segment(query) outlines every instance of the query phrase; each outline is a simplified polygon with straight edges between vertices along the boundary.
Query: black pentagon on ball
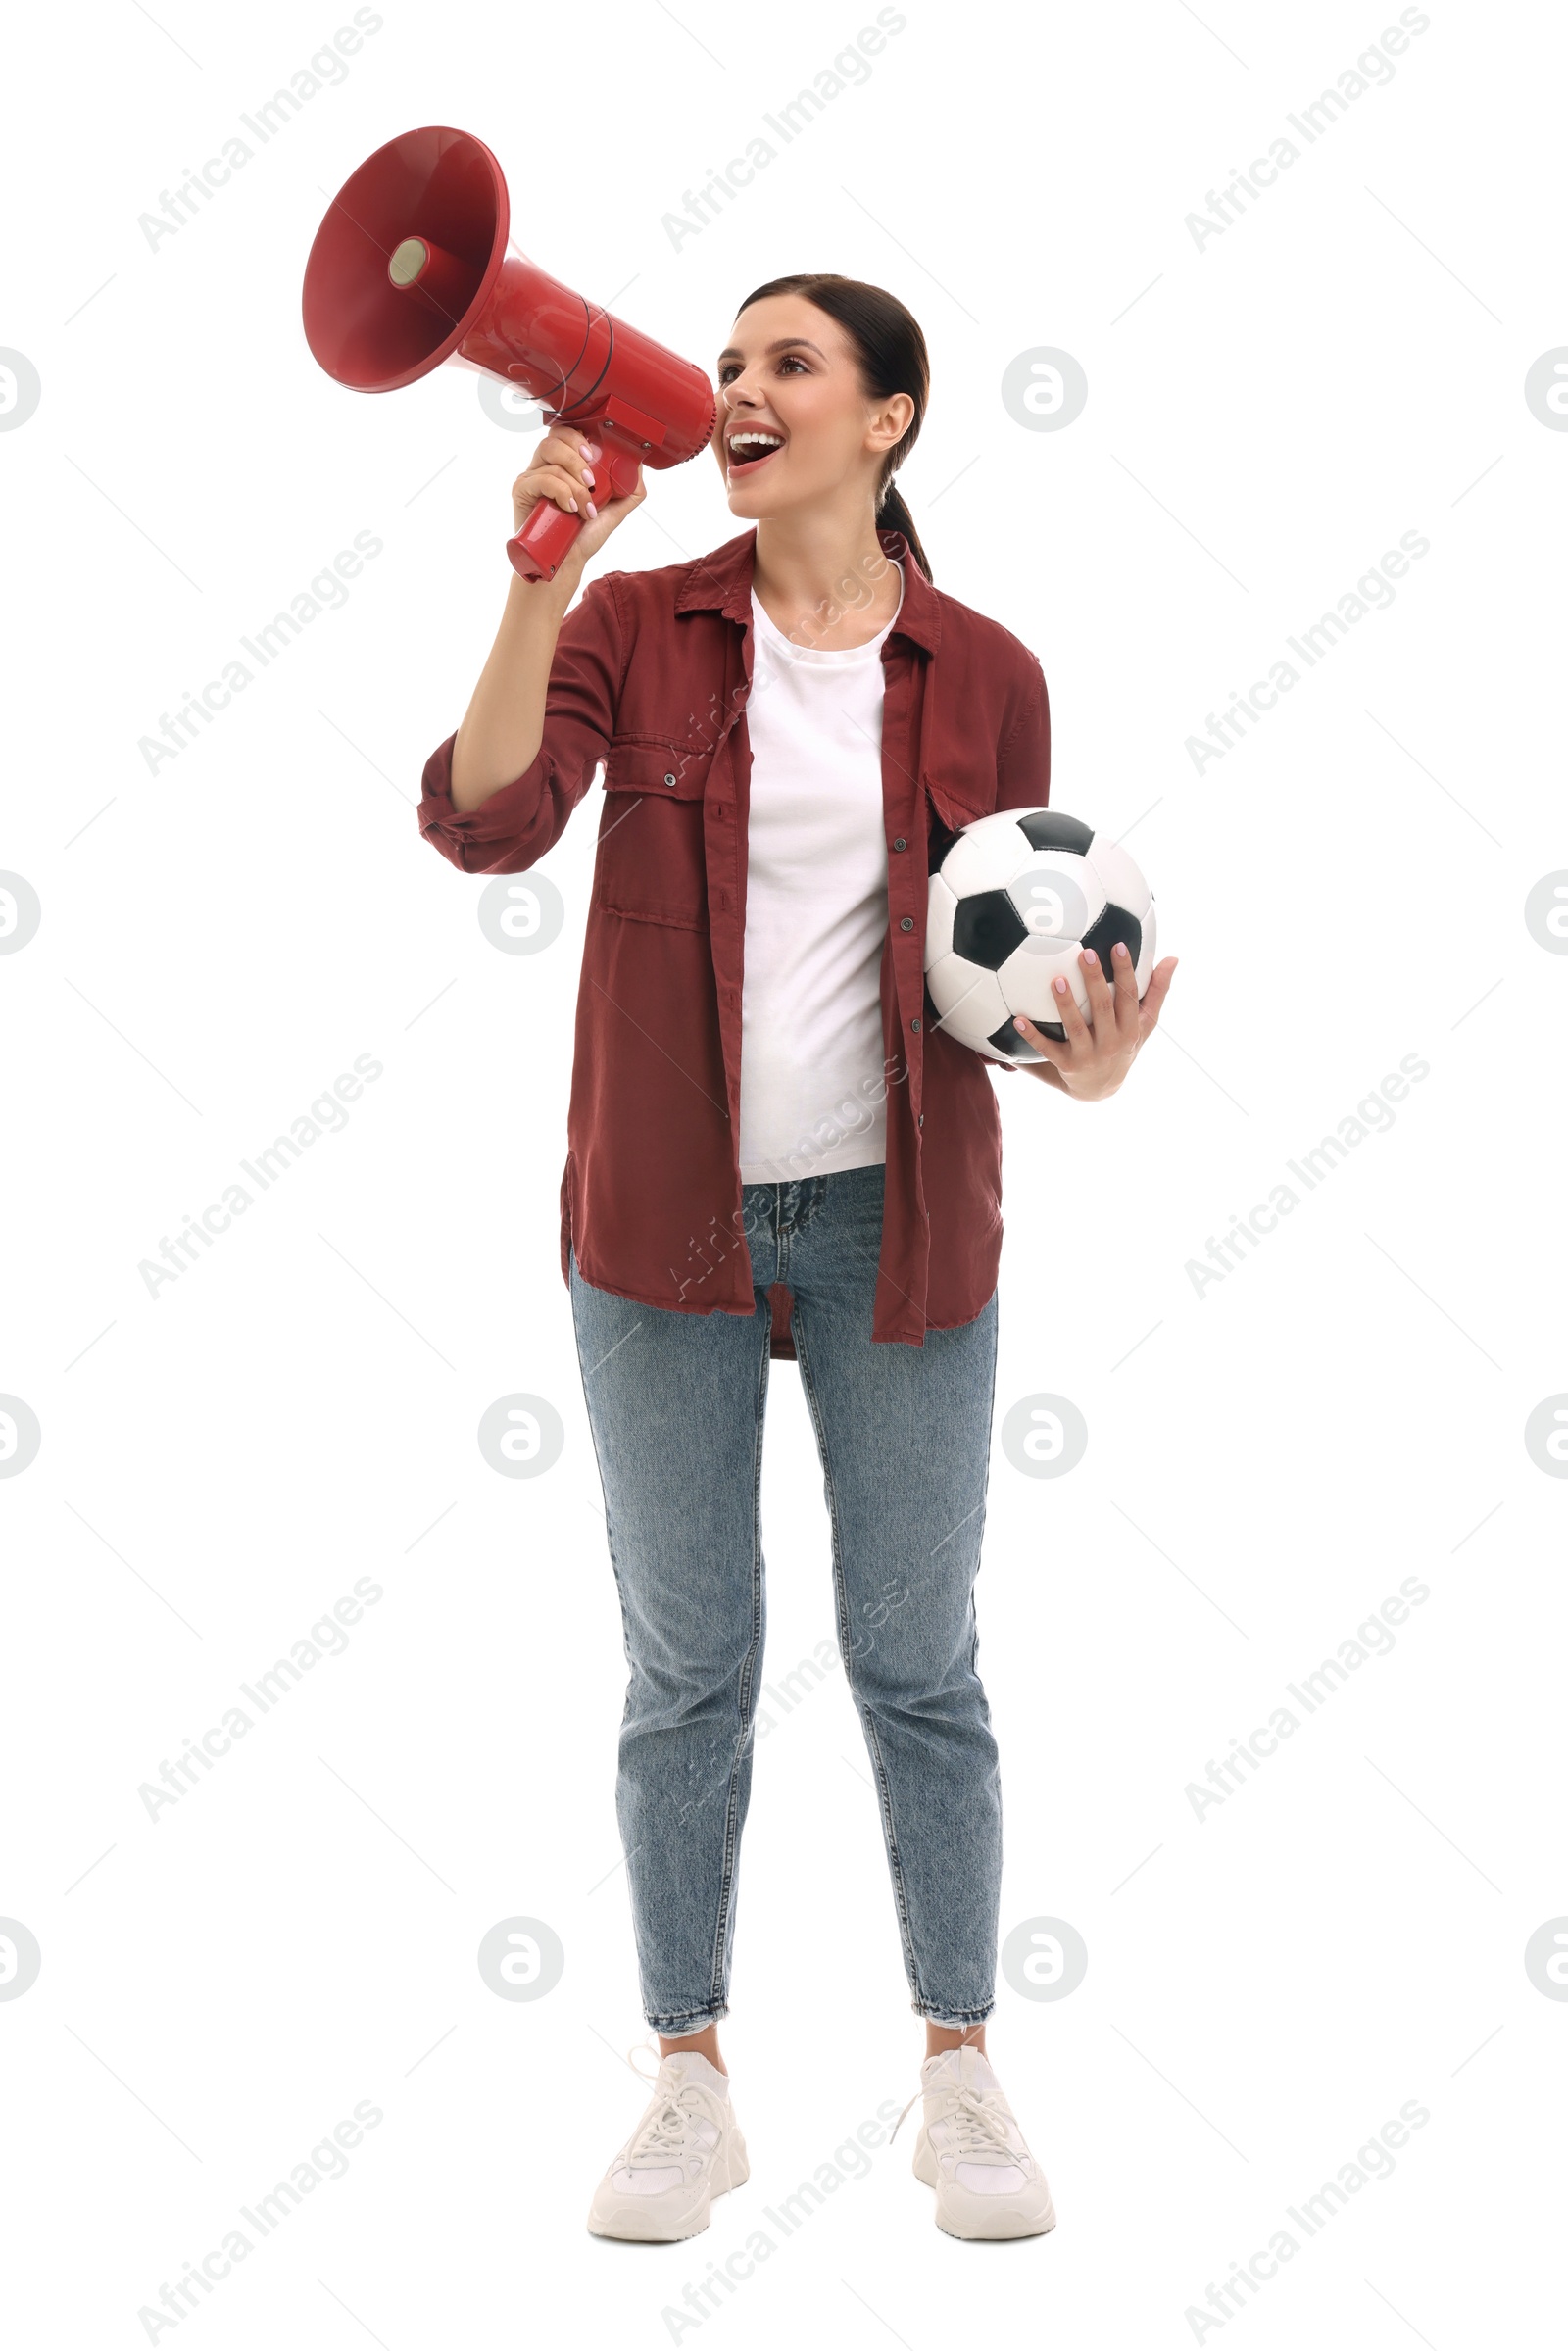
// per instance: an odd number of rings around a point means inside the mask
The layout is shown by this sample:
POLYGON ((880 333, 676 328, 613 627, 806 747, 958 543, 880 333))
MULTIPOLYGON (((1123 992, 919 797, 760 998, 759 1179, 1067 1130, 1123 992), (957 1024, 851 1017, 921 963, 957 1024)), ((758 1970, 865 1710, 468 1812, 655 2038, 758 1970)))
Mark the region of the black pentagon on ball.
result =
POLYGON ((1131 962, 1136 967, 1141 949, 1142 932, 1140 920, 1129 911, 1108 902, 1103 910, 1084 936, 1080 946, 1095 951, 1104 974, 1113 975, 1111 952, 1118 940, 1126 945, 1131 962))
POLYGON ((1003 890, 989 890, 959 898, 954 919, 953 950, 971 963, 988 970, 996 970, 1030 936, 1010 897, 1003 890))
POLYGON ((1093 827, 1064 813, 1046 808, 1019 814, 1016 819, 1017 826, 1035 850, 1056 850, 1082 855, 1087 853, 1094 839, 1093 827))
MULTIPOLYGON (((986 1039, 987 1044, 996 1051, 1020 1061, 1039 1061, 1045 1058, 1018 1031, 1010 1017, 986 1039)), ((1036 1022, 1035 1026, 1046 1036, 1057 1042, 1064 1042, 1065 1032, 1059 1023, 1036 1022)))

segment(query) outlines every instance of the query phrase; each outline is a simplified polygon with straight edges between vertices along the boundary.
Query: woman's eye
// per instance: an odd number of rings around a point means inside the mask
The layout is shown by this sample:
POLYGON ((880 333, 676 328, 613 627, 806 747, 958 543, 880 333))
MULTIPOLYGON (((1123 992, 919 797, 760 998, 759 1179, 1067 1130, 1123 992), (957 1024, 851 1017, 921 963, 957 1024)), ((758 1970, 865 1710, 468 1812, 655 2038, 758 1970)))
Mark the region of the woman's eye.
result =
MULTIPOLYGON (((807 364, 798 354, 786 354, 780 359, 779 367, 794 367, 807 370, 807 364)), ((737 370, 734 363, 727 363, 718 369, 718 379, 720 385, 726 384, 737 370)))

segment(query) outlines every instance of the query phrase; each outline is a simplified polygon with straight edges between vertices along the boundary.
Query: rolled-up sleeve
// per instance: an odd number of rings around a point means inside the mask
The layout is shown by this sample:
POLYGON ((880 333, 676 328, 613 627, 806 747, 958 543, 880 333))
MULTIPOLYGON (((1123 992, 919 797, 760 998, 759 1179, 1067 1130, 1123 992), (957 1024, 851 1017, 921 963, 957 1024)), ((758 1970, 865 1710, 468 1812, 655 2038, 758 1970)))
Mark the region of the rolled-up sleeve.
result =
POLYGON ((507 874, 527 870, 555 846, 604 758, 612 732, 624 669, 624 647, 612 573, 592 581, 561 625, 550 675, 541 747, 530 766, 469 812, 455 809, 451 795, 454 733, 434 751, 424 766, 417 814, 420 833, 462 871, 474 874, 507 874))

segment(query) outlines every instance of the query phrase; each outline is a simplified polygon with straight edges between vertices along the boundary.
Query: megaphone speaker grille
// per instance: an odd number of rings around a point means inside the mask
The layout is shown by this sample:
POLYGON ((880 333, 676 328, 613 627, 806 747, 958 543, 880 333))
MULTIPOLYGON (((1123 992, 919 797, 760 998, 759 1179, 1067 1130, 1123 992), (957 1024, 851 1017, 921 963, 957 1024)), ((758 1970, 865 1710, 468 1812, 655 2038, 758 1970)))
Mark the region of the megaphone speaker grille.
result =
POLYGON ((483 142, 451 127, 427 126, 404 134, 371 155, 339 190, 313 244, 307 267, 303 302, 304 328, 311 351, 325 372, 346 387, 370 393, 401 388, 427 373, 450 357, 488 299, 505 259, 509 230, 508 195, 499 164, 483 142))

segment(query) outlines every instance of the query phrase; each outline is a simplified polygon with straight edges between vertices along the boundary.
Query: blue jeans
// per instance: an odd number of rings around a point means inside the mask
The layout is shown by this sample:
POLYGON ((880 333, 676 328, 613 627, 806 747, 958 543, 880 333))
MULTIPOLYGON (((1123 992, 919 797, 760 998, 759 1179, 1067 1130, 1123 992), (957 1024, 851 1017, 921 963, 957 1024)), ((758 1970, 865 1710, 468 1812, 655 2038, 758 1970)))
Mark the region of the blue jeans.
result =
POLYGON ((997 1295, 970 1324, 927 1333, 921 1347, 870 1340, 886 1170, 879 1165, 742 1189, 756 1312, 691 1314, 636 1303, 586 1283, 571 1250, 568 1269, 579 1362, 601 1478, 630 1677, 619 1741, 617 1795, 647 2022, 667 2036, 690 2034, 727 2015, 739 1843, 748 1805, 766 1613, 760 1506, 762 1431, 769 1368, 769 1284, 787 1282, 795 1303, 791 1329, 820 1454, 831 1522, 838 1645, 871 1760, 914 2013, 955 2028, 983 2021, 993 2007, 1003 1823, 997 1750, 980 1679, 973 1599, 988 1482, 997 1339, 997 1295))

